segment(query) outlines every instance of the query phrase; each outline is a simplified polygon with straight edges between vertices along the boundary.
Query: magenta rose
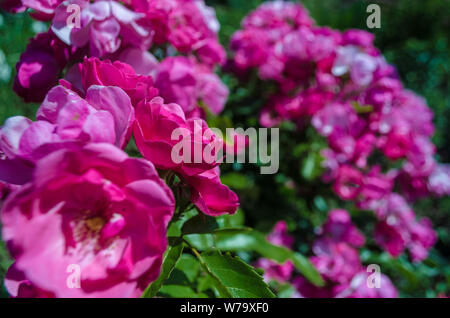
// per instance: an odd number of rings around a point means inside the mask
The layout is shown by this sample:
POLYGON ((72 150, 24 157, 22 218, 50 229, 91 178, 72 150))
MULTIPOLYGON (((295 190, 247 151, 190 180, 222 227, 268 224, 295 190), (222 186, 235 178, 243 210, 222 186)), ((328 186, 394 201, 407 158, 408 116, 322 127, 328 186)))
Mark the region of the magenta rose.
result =
POLYGON ((173 214, 175 202, 171 191, 159 177, 153 165, 146 160, 130 158, 123 152, 112 145, 103 143, 89 145, 76 150, 59 150, 38 161, 32 181, 10 196, 1 211, 2 236, 15 260, 15 266, 32 285, 57 297, 138 297, 150 282, 158 277, 164 252, 167 248, 166 227, 173 214), (79 279, 70 276, 72 272, 79 274, 79 279))
POLYGON ((153 85, 153 80, 151 76, 145 76, 136 74, 132 67, 129 65, 119 61, 111 62, 108 60, 102 61, 97 58, 85 58, 83 62, 79 64, 79 68, 81 75, 81 82, 85 91, 92 85, 111 86, 115 86, 119 87, 125 91, 131 99, 132 105, 136 106, 138 102, 144 99, 151 99, 158 95, 158 90, 153 85))
POLYGON ((234 213, 239 205, 236 194, 220 182, 217 155, 216 151, 223 149, 223 141, 214 134, 202 119, 186 119, 183 111, 178 104, 164 104, 163 98, 157 97, 150 101, 146 100, 139 103, 136 110, 136 120, 134 128, 134 135, 137 147, 144 157, 154 163, 157 168, 165 170, 171 170, 179 175, 191 189, 191 201, 205 214, 215 216, 226 213, 234 213), (172 138, 172 134, 177 131, 178 135, 172 138), (173 152, 180 157, 173 158, 173 152), (184 146, 177 150, 177 146, 184 146), (188 150, 190 153, 183 152, 188 150))
POLYGON ((15 78, 13 88, 15 92, 27 102, 42 102, 50 88, 56 85, 60 74, 74 50, 70 48, 56 37, 52 32, 38 34, 35 38, 31 39, 24 53, 20 55, 20 59, 16 66, 17 74, 15 78))

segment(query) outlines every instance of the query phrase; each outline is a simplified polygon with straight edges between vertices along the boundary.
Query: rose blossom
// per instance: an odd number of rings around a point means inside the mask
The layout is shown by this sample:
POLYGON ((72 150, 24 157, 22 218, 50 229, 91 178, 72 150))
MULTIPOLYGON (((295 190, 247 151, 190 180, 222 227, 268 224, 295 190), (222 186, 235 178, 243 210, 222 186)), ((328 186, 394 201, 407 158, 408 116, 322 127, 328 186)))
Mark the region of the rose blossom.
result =
POLYGON ((2 236, 15 260, 15 266, 32 285, 57 297, 138 297, 149 283, 158 277, 163 254, 167 247, 166 227, 174 211, 174 199, 170 190, 159 177, 153 165, 148 161, 130 158, 122 151, 110 144, 90 144, 80 149, 56 151, 37 162, 33 180, 10 196, 1 211, 2 236), (80 268, 80 288, 68 287, 69 267, 74 265, 80 268))
POLYGON ((4 156, 0 161, 0 180, 15 184, 22 184, 28 181, 35 162, 52 151, 62 148, 72 146, 76 143, 103 142, 114 144, 121 147, 125 147, 131 135, 132 124, 134 120, 134 112, 129 99, 123 90, 117 87, 111 87, 91 86, 87 91, 85 100, 72 91, 62 86, 57 86, 50 90, 37 112, 37 121, 33 122, 27 118, 20 116, 8 118, 0 130, 0 149, 4 156))
POLYGON ((84 91, 88 90, 91 85, 112 86, 117 86, 124 90, 130 98, 133 106, 137 106, 138 102, 144 99, 151 99, 158 95, 158 91, 154 86, 153 80, 151 76, 145 76, 136 74, 132 67, 129 65, 119 61, 112 62, 108 60, 101 61, 97 58, 85 58, 83 62, 79 64, 79 68, 81 80, 84 91))
POLYGON ((179 175, 184 182, 191 188, 191 199, 204 214, 215 216, 226 213, 234 213, 239 205, 237 195, 220 182, 216 150, 223 149, 223 141, 214 134, 202 119, 186 119, 182 108, 176 104, 164 104, 163 98, 157 97, 150 100, 144 100, 139 103, 136 110, 136 121, 134 127, 134 134, 137 147, 143 156, 154 163, 157 168, 165 170, 171 170, 179 175), (174 147, 183 146, 178 153, 181 157, 179 162, 172 158, 174 147), (171 139, 174 131, 181 133, 178 138, 171 139), (204 154, 210 149, 211 158, 204 158, 204 154), (186 146, 190 150, 190 154, 184 152, 186 146), (196 153, 201 153, 201 158, 196 158, 196 153))
POLYGON ((59 74, 65 66, 71 56, 75 53, 75 49, 72 49, 60 40, 50 31, 46 33, 40 33, 34 38, 30 40, 25 52, 21 54, 19 61, 16 65, 17 74, 14 81, 13 89, 19 96, 23 98, 25 102, 42 102, 50 88, 57 84, 59 74))
POLYGON ((57 7, 55 11, 55 16, 52 22, 52 31, 66 44, 82 48, 88 44, 90 55, 100 57, 114 53, 122 46, 128 44, 145 50, 149 48, 151 44, 153 32, 144 20, 145 15, 141 13, 137 13, 130 10, 118 2, 110 0, 104 0, 91 3, 85 0, 70 0, 57 7), (71 13, 67 10, 68 6, 73 4, 77 5, 81 8, 80 19, 80 25, 76 25, 76 18, 72 24, 68 23, 71 13))
POLYGON ((176 103, 181 106, 184 112, 188 115, 198 107, 203 105, 212 113, 218 115, 223 109, 228 96, 228 88, 221 82, 220 78, 207 67, 197 63, 192 59, 182 56, 170 57, 165 59, 160 63, 156 72, 155 85, 158 88, 160 96, 167 102, 172 103, 176 103))

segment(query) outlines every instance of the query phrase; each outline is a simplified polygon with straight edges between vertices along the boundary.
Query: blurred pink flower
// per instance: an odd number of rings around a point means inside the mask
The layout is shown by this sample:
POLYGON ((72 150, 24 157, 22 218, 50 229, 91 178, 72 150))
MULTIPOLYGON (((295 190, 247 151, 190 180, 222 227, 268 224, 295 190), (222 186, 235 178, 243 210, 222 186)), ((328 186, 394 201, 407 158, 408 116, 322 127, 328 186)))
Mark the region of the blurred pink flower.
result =
POLYGON ((55 9, 55 16, 52 22, 52 30, 65 44, 81 47, 88 45, 91 56, 101 57, 118 51, 119 47, 128 44, 146 50, 151 46, 153 33, 147 22, 144 21, 145 15, 141 13, 137 13, 130 10, 118 2, 110 0, 103 0, 92 3, 85 0, 70 0, 62 3, 55 9), (67 8, 71 5, 77 5, 81 8, 80 25, 76 25, 76 19, 72 23, 68 23, 70 17, 72 13, 67 8))
POLYGON ((341 209, 337 209, 329 212, 328 218, 326 223, 322 226, 321 235, 330 239, 335 242, 343 242, 356 247, 360 247, 364 244, 365 240, 364 236, 356 227, 352 222, 349 213, 346 211, 341 209))
MULTIPOLYGON (((265 258, 261 258, 253 265, 264 270, 264 279, 268 282, 273 280, 280 282, 285 282, 289 280, 294 270, 294 266, 292 262, 288 260, 282 264, 276 262, 265 258)), ((272 232, 267 235, 267 240, 271 243, 275 245, 284 247, 291 248, 294 242, 294 237, 288 234, 286 221, 278 221, 272 230, 272 232)))
POLYGON ((179 104, 187 116, 197 107, 203 105, 212 113, 216 115, 220 113, 223 109, 228 96, 228 89, 221 81, 219 77, 208 68, 196 63, 193 59, 181 56, 176 57, 169 57, 163 60, 159 65, 156 73, 155 85, 159 90, 160 95, 164 98, 166 102, 179 104))
POLYGON ((435 243, 437 239, 437 235, 433 229, 430 220, 426 218, 420 220, 416 220, 416 216, 403 197, 394 193, 389 195, 381 201, 376 209, 377 215, 380 220, 375 229, 375 239, 377 243, 395 257, 400 255, 407 247, 411 254, 412 260, 416 262, 421 261, 427 257, 428 251, 435 243))

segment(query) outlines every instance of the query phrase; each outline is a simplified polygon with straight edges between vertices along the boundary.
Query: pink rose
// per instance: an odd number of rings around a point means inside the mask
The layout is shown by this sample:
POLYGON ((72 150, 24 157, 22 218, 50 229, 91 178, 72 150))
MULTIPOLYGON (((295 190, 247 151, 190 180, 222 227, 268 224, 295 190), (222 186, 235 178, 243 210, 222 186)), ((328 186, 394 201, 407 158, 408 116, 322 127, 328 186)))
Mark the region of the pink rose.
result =
POLYGON ((148 101, 142 101, 138 104, 136 112, 136 120, 134 128, 134 134, 137 147, 144 157, 153 162, 158 169, 171 170, 178 174, 187 184, 191 190, 191 200, 205 214, 215 216, 225 213, 234 213, 239 205, 237 195, 220 182, 217 156, 216 152, 223 148, 223 141, 215 136, 204 121, 199 119, 186 119, 183 110, 176 104, 165 104, 162 98, 158 97, 148 101), (175 130, 180 134, 177 138, 171 139, 175 130), (181 157, 173 159, 173 151, 181 157), (209 152, 211 157, 205 158, 204 154, 209 152), (174 147, 180 146, 184 147, 177 151, 174 147), (184 153, 186 147, 190 153, 184 153))
POLYGON ((15 266, 32 285, 57 297, 138 297, 150 282, 158 278, 163 254, 167 247, 166 228, 174 210, 174 199, 170 190, 159 177, 153 165, 146 160, 129 158, 124 152, 109 144, 91 144, 76 150, 59 150, 38 161, 33 180, 9 197, 2 209, 2 235, 16 261, 15 266), (80 273, 79 288, 71 288, 68 284, 71 273, 80 273))
POLYGON ((199 42, 206 39, 211 38, 216 40, 219 24, 215 15, 214 9, 206 6, 203 0, 185 1, 187 0, 177 0, 176 4, 170 12, 168 18, 167 23, 169 31, 168 39, 173 46, 182 53, 186 53, 192 51, 199 42))
POLYGON ((155 81, 155 85, 158 89, 160 94, 167 103, 176 103, 182 107, 183 111, 188 112, 192 110, 197 105, 196 92, 196 78, 194 62, 187 57, 179 56, 177 57, 169 57, 163 60, 159 65, 155 81))
POLYGON ((144 19, 145 15, 131 11, 118 2, 109 0, 98 1, 91 3, 85 0, 70 0, 57 7, 55 11, 55 16, 52 22, 52 30, 59 38, 67 44, 79 47, 89 46, 90 55, 100 57, 114 53, 122 46, 128 44, 145 50, 149 48, 151 44, 153 34, 148 24, 144 19), (77 25, 76 17, 71 20, 72 11, 68 10, 69 5, 78 5, 81 9, 80 14, 79 25, 77 25), (74 23, 68 23, 70 21, 74 23))
POLYGON ((375 286, 377 288, 370 288, 367 283, 370 278, 370 273, 363 271, 356 275, 352 280, 348 289, 340 293, 338 297, 355 298, 398 298, 398 293, 396 289, 389 278, 385 274, 380 274, 380 283, 379 288, 375 286))
POLYGON ((294 270, 294 266, 291 261, 287 261, 283 264, 279 264, 274 261, 264 258, 260 258, 253 265, 258 268, 264 269, 264 279, 266 282, 275 281, 281 282, 281 283, 289 281, 291 277, 294 270))
POLYGON ((127 144, 132 132, 132 125, 134 121, 134 110, 131 104, 130 99, 124 91, 118 87, 106 87, 94 85, 88 88, 86 92, 86 98, 83 99, 72 91, 62 86, 57 86, 51 90, 37 112, 36 118, 57 125, 58 129, 58 134, 65 139, 73 139, 90 140, 83 136, 84 132, 91 136, 90 141, 107 141, 114 144, 119 147, 124 148, 127 144), (115 130, 113 135, 108 135, 111 127, 115 130))
POLYGON ((52 33, 39 33, 35 38, 30 40, 25 52, 21 54, 20 59, 16 66, 17 74, 15 78, 13 88, 15 92, 27 102, 42 102, 50 88, 57 84, 59 74, 66 64, 71 54, 75 50, 72 50, 52 33))
POLYGON ((271 233, 267 236, 267 240, 271 243, 279 246, 283 246, 291 249, 294 242, 294 237, 288 234, 287 223, 284 221, 278 221, 275 225, 271 233))
POLYGON ((55 8, 64 0, 8 0, 6 1, 2 1, 2 8, 7 11, 15 13, 24 11, 27 7, 28 8, 32 9, 30 15, 37 20, 46 21, 50 20, 53 16, 55 8))
POLYGON ((12 298, 53 298, 54 296, 52 293, 42 290, 34 285, 25 277, 24 273, 16 268, 15 264, 12 264, 9 268, 5 276, 4 284, 6 289, 12 298))
POLYGON ((365 240, 364 236, 356 227, 352 222, 350 216, 347 211, 339 209, 330 211, 328 217, 327 222, 323 225, 322 230, 322 235, 331 239, 336 242, 344 242, 348 244, 352 245, 356 247, 360 247, 364 244, 365 240))
POLYGON ((150 101, 144 100, 139 103, 136 110, 136 120, 134 128, 134 134, 137 146, 145 158, 153 162, 157 168, 164 169, 170 169, 190 175, 194 175, 211 169, 219 164, 215 159, 208 162, 201 157, 199 162, 195 162, 195 147, 199 146, 202 153, 207 146, 216 142, 222 143, 209 129, 204 121, 197 119, 186 120, 183 110, 176 104, 164 104, 164 99, 157 97, 150 101), (181 142, 180 137, 172 139, 172 134, 177 129, 192 147, 189 159, 177 163, 172 159, 172 148, 181 142))
POLYGON ((191 201, 204 213, 211 216, 217 216, 228 213, 229 214, 234 214, 239 206, 239 197, 225 185, 222 184, 220 180, 220 169, 217 167, 193 176, 183 175, 184 179, 190 187, 191 191, 191 201))
POLYGON ((83 62, 79 64, 82 84, 85 91, 92 85, 111 86, 115 86, 119 87, 125 91, 131 99, 132 105, 136 106, 138 102, 144 99, 151 99, 158 95, 158 90, 153 85, 153 80, 151 76, 147 76, 137 75, 131 66, 119 61, 111 62, 108 60, 102 61, 97 58, 85 58, 83 62))
POLYGON ((342 242, 336 243, 324 238, 314 241, 313 249, 315 256, 310 257, 310 260, 324 279, 336 283, 344 283, 349 281, 356 273, 360 271, 362 267, 358 251, 354 248, 347 244, 342 242))
POLYGON ((49 153, 58 149, 73 146, 77 143, 100 142, 107 142, 121 147, 125 147, 131 135, 131 131, 134 120, 134 110, 131 105, 129 98, 124 91, 117 87, 111 87, 91 86, 87 91, 85 100, 72 91, 62 86, 55 86, 48 94, 37 112, 37 121, 33 122, 25 117, 19 116, 8 118, 0 130, 0 150, 6 155, 0 161, 0 180, 15 184, 23 184, 29 180, 35 162, 49 153))
POLYGON ((159 90, 159 94, 167 102, 172 103, 176 103, 182 107, 183 111, 187 114, 191 113, 199 105, 203 105, 214 114, 219 114, 224 108, 228 95, 228 88, 221 82, 220 78, 207 67, 199 64, 189 58, 181 56, 169 57, 165 59, 159 64, 155 81, 155 85, 159 90))
POLYGON ((333 190, 344 200, 352 200, 356 198, 360 193, 363 180, 363 176, 360 171, 348 165, 344 165, 339 167, 338 173, 335 182, 333 186, 333 190))
POLYGON ((435 243, 437 239, 437 234, 433 229, 430 220, 426 218, 417 220, 414 212, 409 206, 404 198, 397 194, 391 194, 380 202, 376 212, 380 220, 375 229, 375 241, 390 254, 395 257, 401 254, 405 248, 409 249, 413 262, 421 261, 427 257, 428 251, 435 243))

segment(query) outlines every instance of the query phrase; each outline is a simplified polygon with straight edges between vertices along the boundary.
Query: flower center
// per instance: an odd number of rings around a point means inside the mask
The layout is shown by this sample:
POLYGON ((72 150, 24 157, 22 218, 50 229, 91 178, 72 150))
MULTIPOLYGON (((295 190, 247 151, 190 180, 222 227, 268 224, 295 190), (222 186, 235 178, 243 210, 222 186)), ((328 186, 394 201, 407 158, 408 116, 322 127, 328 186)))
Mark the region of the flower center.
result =
POLYGON ((88 219, 85 221, 87 226, 91 231, 96 232, 100 231, 103 227, 105 225, 106 221, 101 217, 96 216, 88 219))

